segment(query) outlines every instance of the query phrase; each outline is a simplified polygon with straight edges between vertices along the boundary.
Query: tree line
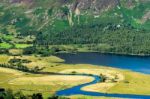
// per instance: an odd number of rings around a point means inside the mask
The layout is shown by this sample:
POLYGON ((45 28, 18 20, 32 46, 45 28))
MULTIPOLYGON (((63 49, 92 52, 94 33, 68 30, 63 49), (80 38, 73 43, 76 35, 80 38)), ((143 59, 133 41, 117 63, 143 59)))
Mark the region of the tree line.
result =
POLYGON ((142 29, 137 29, 133 27, 129 24, 124 25, 124 24, 102 23, 98 23, 94 22, 86 25, 75 26, 71 28, 61 32, 53 32, 55 31, 43 32, 37 33, 36 38, 35 42, 34 40, 34 45, 39 46, 45 46, 45 47, 49 45, 74 44, 78 44, 85 45, 83 44, 88 44, 91 46, 88 46, 90 50, 93 50, 101 52, 115 53, 130 54, 140 54, 149 55, 150 53, 150 32, 146 30, 142 29))
POLYGON ((37 73, 43 69, 45 68, 40 68, 37 66, 36 66, 32 68, 28 68, 28 67, 22 64, 25 62, 30 62, 27 60, 23 60, 23 61, 20 59, 12 58, 14 59, 10 59, 7 64, 0 64, 0 67, 2 67, 14 69, 19 70, 25 72, 33 73, 37 73))
MULTIPOLYGON (((43 96, 43 94, 41 93, 34 93, 30 95, 25 95, 22 91, 14 92, 12 91, 14 90, 9 89, 5 90, 7 89, 0 88, 0 99, 44 99, 43 96)), ((71 98, 62 97, 54 95, 49 96, 47 99, 69 99, 71 98)))

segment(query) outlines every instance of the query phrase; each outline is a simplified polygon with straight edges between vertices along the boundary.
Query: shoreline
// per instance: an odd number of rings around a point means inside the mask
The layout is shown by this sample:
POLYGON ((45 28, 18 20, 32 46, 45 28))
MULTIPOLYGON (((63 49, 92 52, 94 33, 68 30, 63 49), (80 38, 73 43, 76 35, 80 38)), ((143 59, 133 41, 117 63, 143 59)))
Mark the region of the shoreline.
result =
POLYGON ((131 56, 135 57, 133 56, 138 57, 150 57, 150 54, 132 54, 120 53, 110 52, 106 52, 92 51, 81 51, 73 52, 61 51, 63 52, 58 52, 55 54, 53 55, 62 54, 72 54, 85 53, 94 53, 105 54, 112 55, 125 56, 130 56, 133 57, 131 56))

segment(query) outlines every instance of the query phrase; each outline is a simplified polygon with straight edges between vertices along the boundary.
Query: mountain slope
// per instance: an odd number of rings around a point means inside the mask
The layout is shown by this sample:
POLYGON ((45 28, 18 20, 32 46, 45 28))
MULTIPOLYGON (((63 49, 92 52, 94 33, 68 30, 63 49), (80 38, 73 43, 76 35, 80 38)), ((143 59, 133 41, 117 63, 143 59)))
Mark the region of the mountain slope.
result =
MULTIPOLYGON (((36 31, 36 29, 41 30, 39 29, 47 30, 48 27, 53 26, 57 28, 57 24, 58 25, 62 26, 57 29, 61 28, 60 29, 60 30, 70 25, 72 25, 80 22, 80 24, 84 24, 93 20, 95 20, 96 17, 98 21, 99 20, 104 20, 102 19, 110 20, 114 20, 114 18, 120 22, 128 21, 128 23, 133 25, 134 26, 138 26, 140 27, 142 25, 146 26, 147 29, 149 22, 150 15, 149 17, 150 7, 148 6, 150 2, 146 0, 7 0, 2 2, 5 4, 3 7, 9 9, 7 10, 12 10, 15 12, 14 13, 18 14, 22 13, 31 22, 27 24, 29 25, 33 25, 33 23, 36 31), (19 8, 20 12, 17 12, 19 8), (43 24, 44 25, 39 25, 39 24, 43 24), (10 6, 11 4, 11 7, 7 7, 10 6)), ((11 21, 13 20, 9 20, 7 21, 11 21)))
POLYGON ((143 48, 147 48, 144 46, 149 46, 147 42, 149 42, 147 30, 149 33, 150 27, 150 1, 146 0, 2 0, 0 3, 0 45, 14 48, 16 45, 14 44, 30 44, 37 43, 42 45, 47 44, 90 44, 104 43, 104 47, 112 49, 116 51, 119 49, 123 50, 121 46, 125 46, 132 53, 131 45, 135 43, 135 50, 136 48, 140 49, 137 53, 143 52, 143 49, 146 53, 148 51, 137 46, 137 42, 139 43, 138 39, 145 39, 139 44, 143 44, 143 48), (121 31, 125 36, 117 42, 116 38, 121 31), (130 38, 130 44, 128 44, 127 38, 130 38), (142 35, 143 32, 146 35, 142 35), (112 32, 112 34, 109 33, 112 32), (147 35, 147 37, 144 36, 147 35))

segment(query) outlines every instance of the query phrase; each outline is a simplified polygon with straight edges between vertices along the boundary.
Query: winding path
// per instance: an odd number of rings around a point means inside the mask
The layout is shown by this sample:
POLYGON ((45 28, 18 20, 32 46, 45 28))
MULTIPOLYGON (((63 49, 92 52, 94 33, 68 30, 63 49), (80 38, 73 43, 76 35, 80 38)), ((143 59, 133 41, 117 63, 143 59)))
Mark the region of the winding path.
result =
MULTIPOLYGON (((139 99, 150 99, 150 95, 141 95, 127 94, 117 94, 103 93, 95 92, 85 91, 81 90, 81 88, 89 85, 95 84, 101 81, 100 77, 96 75, 81 74, 77 74, 77 75, 84 76, 92 77, 95 79, 91 82, 75 86, 74 87, 62 90, 56 92, 56 95, 61 96, 65 96, 78 95, 82 95, 97 96, 101 96, 110 97, 125 98, 130 98, 134 99, 132 98, 139 99)), ((68 75, 63 74, 66 76, 68 75)))

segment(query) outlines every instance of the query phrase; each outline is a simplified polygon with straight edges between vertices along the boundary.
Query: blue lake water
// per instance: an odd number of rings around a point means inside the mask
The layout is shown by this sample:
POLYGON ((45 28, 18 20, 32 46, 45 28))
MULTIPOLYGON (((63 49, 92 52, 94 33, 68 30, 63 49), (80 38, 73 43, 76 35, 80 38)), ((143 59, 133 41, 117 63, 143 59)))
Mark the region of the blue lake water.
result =
POLYGON ((74 54, 62 53, 64 54, 59 54, 58 56, 63 59, 65 59, 65 63, 70 64, 86 64, 101 65, 113 67, 117 68, 128 69, 134 71, 143 73, 150 74, 150 57, 138 56, 131 56, 119 55, 109 54, 93 53, 80 53, 74 54))
MULTIPOLYGON (((146 57, 132 56, 116 55, 110 54, 92 53, 82 53, 72 54, 65 53, 57 55, 58 56, 61 58, 65 59, 65 63, 72 64, 82 64, 80 63, 86 64, 101 65, 113 67, 117 68, 128 69, 134 71, 143 73, 150 74, 150 57, 146 57)), ((85 91, 81 90, 81 88, 92 84, 97 84, 95 83, 100 82, 100 77, 95 75, 93 75, 94 80, 91 82, 75 86, 71 88, 66 89, 57 91, 56 94, 56 95, 61 96, 80 95, 78 94, 82 95, 97 96, 116 97, 122 98, 141 99, 150 99, 150 95, 141 95, 123 94, 111 94, 95 92, 85 91)), ((80 75, 83 76, 91 76, 89 75, 80 75)))

